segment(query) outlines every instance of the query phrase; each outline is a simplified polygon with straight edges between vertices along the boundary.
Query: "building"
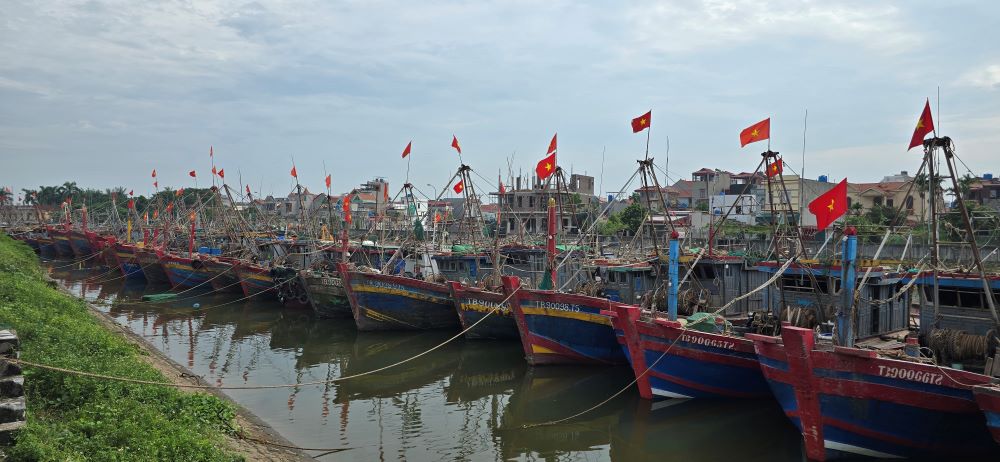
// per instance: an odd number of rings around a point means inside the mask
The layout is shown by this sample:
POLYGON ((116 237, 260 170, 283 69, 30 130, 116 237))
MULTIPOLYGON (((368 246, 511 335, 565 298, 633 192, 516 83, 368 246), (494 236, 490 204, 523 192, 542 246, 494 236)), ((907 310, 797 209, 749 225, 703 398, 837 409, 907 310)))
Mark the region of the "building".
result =
POLYGON ((496 192, 498 203, 502 205, 500 230, 501 234, 538 234, 546 232, 548 219, 547 203, 549 198, 554 198, 559 205, 560 227, 562 232, 573 234, 578 233, 588 224, 588 217, 596 216, 596 210, 600 202, 594 195, 594 177, 580 174, 572 174, 566 184, 566 189, 556 190, 554 181, 543 182, 534 177, 527 178, 519 176, 514 179, 513 186, 502 194, 496 192))
MULTIPOLYGON (((877 183, 848 183, 848 201, 849 207, 860 204, 862 213, 870 210, 874 207, 881 206, 902 210, 908 222, 921 222, 928 216, 930 202, 926 193, 921 194, 920 190, 914 182, 914 178, 908 175, 907 171, 903 171, 899 174, 887 176, 877 183)), ((938 207, 943 210, 943 203, 939 197, 938 207)))
POLYGON ((974 180, 969 183, 968 199, 976 202, 981 205, 1000 211, 1000 179, 994 178, 993 174, 987 173, 980 178, 974 180))

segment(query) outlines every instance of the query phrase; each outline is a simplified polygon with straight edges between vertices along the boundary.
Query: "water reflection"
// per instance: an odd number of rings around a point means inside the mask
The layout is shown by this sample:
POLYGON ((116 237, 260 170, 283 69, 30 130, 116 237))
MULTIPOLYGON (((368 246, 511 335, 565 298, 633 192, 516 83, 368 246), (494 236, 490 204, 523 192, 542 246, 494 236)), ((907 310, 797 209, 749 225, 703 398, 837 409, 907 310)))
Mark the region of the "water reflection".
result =
MULTIPOLYGON (((630 382, 632 375, 628 368, 527 367, 518 343, 457 340, 418 359, 386 371, 340 382, 263 390, 228 390, 228 394, 296 444, 309 447, 351 447, 349 451, 327 456, 323 460, 497 461, 502 460, 572 461, 577 460, 801 460, 798 435, 772 402, 646 402, 631 390, 571 422, 535 428, 524 425, 561 419, 600 402, 630 382)), ((349 320, 316 320, 309 311, 284 310, 277 302, 243 301, 237 295, 187 292, 161 303, 142 302, 141 296, 172 291, 168 286, 148 286, 103 276, 107 269, 75 265, 51 270, 51 275, 67 284, 71 291, 98 303, 112 317, 209 382, 224 385, 268 385, 322 381, 365 372, 394 363, 430 349, 449 338, 453 332, 357 332, 349 320)))

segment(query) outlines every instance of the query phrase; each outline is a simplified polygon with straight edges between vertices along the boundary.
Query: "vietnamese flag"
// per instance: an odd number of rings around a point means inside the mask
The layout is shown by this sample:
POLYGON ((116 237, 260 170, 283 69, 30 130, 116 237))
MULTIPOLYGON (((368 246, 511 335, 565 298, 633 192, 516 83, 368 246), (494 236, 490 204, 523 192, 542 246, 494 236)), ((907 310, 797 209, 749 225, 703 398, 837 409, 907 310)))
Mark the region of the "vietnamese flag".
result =
POLYGON ((193 170, 189 172, 189 176, 195 178, 196 176, 196 172, 197 171, 193 170))
POLYGON ((912 149, 914 147, 922 145, 925 136, 935 130, 934 127, 928 99, 915 127, 908 150, 912 149))
POLYGON ((809 203, 808 209, 815 215, 817 222, 817 230, 822 231, 834 221, 844 214, 847 210, 847 179, 845 178, 836 186, 809 203))
POLYGON ((214 148, 211 144, 210 147, 210 157, 214 157, 214 148))
POLYGON ((464 190, 464 180, 462 180, 455 184, 453 188, 454 192, 457 194, 461 194, 464 190))
POLYGON ((435 213, 434 222, 436 223, 440 222, 442 219, 441 214, 438 212, 435 213))
POLYGON ((633 133, 637 133, 648 128, 651 122, 651 110, 640 117, 634 118, 631 122, 633 133))
POLYGON ((128 209, 135 209, 135 204, 134 199, 129 199, 128 206, 127 204, 128 209))
POLYGON ((166 210, 168 213, 172 212, 174 207, 174 203, 172 202, 171 202, 167 205, 166 210))
POLYGON ((406 146, 403 151, 402 154, 402 158, 405 158, 410 154, 412 145, 412 141, 410 141, 406 146))
MULTIPOLYGON (((155 209, 153 213, 153 219, 157 219, 159 215, 158 209, 155 209)), ((148 219, 147 217, 147 221, 148 223, 148 219)), ((148 215, 148 212, 147 213, 148 215)))
POLYGON ((185 189, 181 188, 177 190, 176 189, 175 196, 178 197, 183 196, 184 190, 185 189))
POLYGON ((293 165, 292 169, 291 169, 290 173, 292 177, 297 178, 297 171, 295 166, 293 165))
POLYGON ((544 180, 553 174, 556 168, 557 140, 557 134, 553 136, 553 137, 548 148, 547 156, 540 161, 536 166, 536 174, 540 180, 544 180))
POLYGON ((154 181, 153 186, 154 184, 154 188, 158 188, 158 181, 154 181))
POLYGON ((331 188, 331 175, 328 174, 325 178, 325 184, 328 190, 331 188))
POLYGON ((154 168, 152 171, 152 175, 150 175, 154 178, 158 177, 157 176, 156 170, 154 168))
POLYGON ((219 169, 218 172, 218 176, 223 179, 224 179, 224 169, 219 169))
POLYGON ((452 147, 460 154, 462 153, 461 148, 456 136, 454 134, 453 136, 453 140, 451 144, 451 148, 452 147))
POLYGON ((740 136, 741 147, 754 142, 769 139, 770 119, 767 118, 741 131, 740 136))
POLYGON ((767 176, 772 177, 779 175, 783 173, 783 159, 777 159, 768 167, 767 176))
POLYGON ((130 190, 128 194, 129 196, 133 196, 134 194, 134 190, 130 190))

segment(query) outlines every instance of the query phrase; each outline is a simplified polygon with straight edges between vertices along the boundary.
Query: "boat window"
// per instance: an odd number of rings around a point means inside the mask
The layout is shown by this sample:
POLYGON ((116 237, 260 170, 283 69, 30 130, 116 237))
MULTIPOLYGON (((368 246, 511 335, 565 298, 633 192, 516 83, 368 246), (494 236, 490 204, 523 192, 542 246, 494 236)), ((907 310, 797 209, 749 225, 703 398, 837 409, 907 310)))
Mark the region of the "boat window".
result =
POLYGON ((981 292, 977 291, 959 291, 958 293, 960 306, 967 308, 983 308, 985 304, 981 292))
POLYGON ((702 266, 698 273, 701 277, 701 279, 709 280, 714 279, 716 275, 714 267, 708 265, 704 265, 706 266, 702 266))

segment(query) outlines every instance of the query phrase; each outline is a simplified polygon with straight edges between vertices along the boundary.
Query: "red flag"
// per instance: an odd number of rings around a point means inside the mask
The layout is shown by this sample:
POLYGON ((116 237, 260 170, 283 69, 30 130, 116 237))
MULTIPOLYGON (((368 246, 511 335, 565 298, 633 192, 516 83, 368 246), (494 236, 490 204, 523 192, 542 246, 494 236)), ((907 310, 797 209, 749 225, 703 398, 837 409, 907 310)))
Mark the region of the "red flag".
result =
POLYGON ((293 166, 290 172, 290 173, 292 177, 297 178, 297 171, 295 166, 293 166))
POLYGON ((452 188, 457 194, 461 194, 464 189, 464 180, 462 180, 455 184, 456 185, 452 188))
POLYGON ((173 211, 174 206, 173 202, 171 202, 167 205, 166 210, 169 213, 173 211))
POLYGON ((153 218, 156 219, 157 219, 159 215, 158 210, 159 209, 155 209, 153 213, 153 218))
POLYGON ((217 174, 217 171, 215 166, 213 166, 211 170, 211 172, 213 175, 217 174))
POLYGON ((450 146, 457 150, 457 151, 460 155, 462 151, 456 136, 454 134, 453 136, 453 140, 450 146))
POLYGON ((135 208, 135 204, 134 199, 129 199, 127 207, 130 209, 134 209, 135 208))
POLYGON ((350 198, 350 194, 346 194, 343 199, 343 209, 345 222, 349 224, 352 222, 351 211, 350 198))
POLYGON ((412 141, 410 141, 406 146, 403 151, 402 154, 402 158, 405 158, 410 154, 412 145, 412 141))
POLYGON ((196 177, 196 172, 197 171, 193 170, 189 172, 189 176, 194 177, 192 178, 196 177))
POLYGON ((383 198, 385 203, 388 203, 389 199, 389 186, 387 182, 383 184, 383 198))
POLYGON ((556 152, 557 150, 557 134, 554 134, 547 151, 547 154, 552 154, 556 152))
POLYGON ((331 188, 331 175, 327 175, 325 179, 325 183, 328 190, 329 189, 331 188))
POLYGON ((184 192, 184 190, 182 187, 175 192, 175 196, 178 197, 182 196, 184 192))
POLYGON ((134 190, 130 190, 128 194, 129 196, 133 196, 134 194, 134 190))
POLYGON ((928 99, 915 127, 908 150, 912 149, 914 147, 922 145, 925 136, 933 131, 934 127, 928 99))
POLYGON ((248 195, 251 194, 251 189, 250 191, 249 185, 246 185, 246 192, 248 195))
POLYGON ((441 214, 438 212, 435 213, 434 222, 436 223, 440 222, 442 219, 441 214))
POLYGON ((210 157, 214 157, 214 151, 213 146, 210 145, 210 157))
POLYGON ((817 224, 817 230, 821 231, 847 211, 847 181, 846 178, 836 186, 827 192, 821 195, 811 202, 808 207, 810 211, 816 216, 817 224))
POLYGON ((536 166, 536 173, 540 181, 548 178, 556 170, 556 153, 554 152, 540 161, 536 166))
POLYGON ((154 188, 158 188, 158 181, 154 181, 153 186, 154 184, 154 188))
POLYGON ((651 120, 651 110, 643 115, 639 117, 632 119, 631 123, 633 131, 633 133, 637 133, 646 129, 650 126, 651 120))
POLYGON ((218 172, 218 176, 223 179, 224 179, 224 169, 219 169, 218 172))
POLYGON ((154 178, 158 177, 157 176, 156 170, 154 168, 152 171, 152 175, 150 175, 154 178))
POLYGON ((147 210, 143 215, 144 221, 148 223, 149 219, 149 214, 147 210))
POLYGON ((783 159, 778 159, 771 163, 767 172, 767 177, 773 177, 779 175, 783 173, 783 159))
POLYGON ((769 139, 769 135, 770 119, 768 118, 752 125, 741 131, 740 136, 741 147, 754 142, 766 139, 769 139))
POLYGON ((499 184, 499 194, 501 194, 501 195, 506 193, 506 190, 504 185, 502 181, 500 181, 499 184))

